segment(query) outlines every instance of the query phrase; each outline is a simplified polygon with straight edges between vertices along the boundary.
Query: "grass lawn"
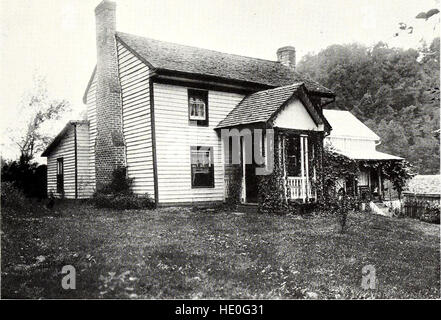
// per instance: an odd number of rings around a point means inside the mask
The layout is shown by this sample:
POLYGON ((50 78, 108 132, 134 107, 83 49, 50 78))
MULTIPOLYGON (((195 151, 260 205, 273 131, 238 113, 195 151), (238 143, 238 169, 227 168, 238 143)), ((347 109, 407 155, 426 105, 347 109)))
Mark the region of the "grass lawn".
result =
POLYGON ((163 208, 151 211, 125 211, 99 210, 84 204, 59 204, 56 217, 22 218, 2 218, 1 234, 2 298, 253 298, 279 298, 284 299, 317 297, 326 299, 345 298, 440 298, 440 245, 439 226, 409 219, 396 219, 352 212, 348 217, 349 229, 346 234, 340 234, 336 217, 273 216, 256 214, 237 215, 227 212, 197 211, 190 208, 163 208), (362 269, 364 265, 374 265, 379 285, 374 291, 361 289, 362 269), (61 270, 64 265, 73 265, 76 270, 76 290, 63 290, 61 284, 63 276, 61 270))

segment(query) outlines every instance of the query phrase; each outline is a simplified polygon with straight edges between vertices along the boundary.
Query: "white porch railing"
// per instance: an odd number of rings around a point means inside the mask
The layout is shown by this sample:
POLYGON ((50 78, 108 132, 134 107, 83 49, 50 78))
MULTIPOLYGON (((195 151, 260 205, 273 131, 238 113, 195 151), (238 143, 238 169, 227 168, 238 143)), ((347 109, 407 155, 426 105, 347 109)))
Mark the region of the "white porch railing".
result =
POLYGON ((310 181, 306 182, 306 177, 287 177, 288 198, 291 200, 299 199, 303 199, 304 200, 307 198, 311 199, 311 198, 315 197, 312 192, 311 183, 310 181))

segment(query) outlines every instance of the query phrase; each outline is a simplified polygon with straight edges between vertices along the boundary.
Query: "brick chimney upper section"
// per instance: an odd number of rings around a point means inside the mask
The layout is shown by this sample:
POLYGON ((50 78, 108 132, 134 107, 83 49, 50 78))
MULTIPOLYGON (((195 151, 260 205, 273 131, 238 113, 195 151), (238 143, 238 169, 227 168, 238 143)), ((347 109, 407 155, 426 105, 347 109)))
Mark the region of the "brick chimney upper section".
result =
POLYGON ((97 190, 99 190, 111 181, 113 169, 125 165, 125 152, 122 122, 122 112, 121 89, 119 81, 116 40, 115 36, 116 26, 116 3, 104 0, 95 8, 96 25, 97 64, 96 75, 96 110, 97 132, 95 144, 95 165, 97 185, 97 190))
POLYGON ((294 47, 290 46, 284 46, 286 47, 279 48, 277 51, 277 60, 282 64, 294 70, 295 70, 296 64, 296 51, 294 47))

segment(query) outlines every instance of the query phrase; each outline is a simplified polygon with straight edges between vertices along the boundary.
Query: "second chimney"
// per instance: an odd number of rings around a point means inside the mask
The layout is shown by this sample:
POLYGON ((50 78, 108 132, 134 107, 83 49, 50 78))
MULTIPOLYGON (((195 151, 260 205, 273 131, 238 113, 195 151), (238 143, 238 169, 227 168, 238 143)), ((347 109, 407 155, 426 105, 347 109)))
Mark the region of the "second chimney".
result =
POLYGON ((296 62, 296 51, 294 47, 290 46, 284 46, 286 47, 279 48, 277 51, 277 60, 282 64, 294 70, 295 70, 296 62))
POLYGON ((104 0, 95 8, 96 22, 97 64, 96 75, 96 118, 97 134, 95 144, 95 155, 96 187, 98 191, 111 181, 113 170, 117 168, 125 165, 125 154, 124 139, 122 131, 122 113, 121 90, 118 77, 118 67, 116 41, 115 37, 116 21, 116 3, 104 0))

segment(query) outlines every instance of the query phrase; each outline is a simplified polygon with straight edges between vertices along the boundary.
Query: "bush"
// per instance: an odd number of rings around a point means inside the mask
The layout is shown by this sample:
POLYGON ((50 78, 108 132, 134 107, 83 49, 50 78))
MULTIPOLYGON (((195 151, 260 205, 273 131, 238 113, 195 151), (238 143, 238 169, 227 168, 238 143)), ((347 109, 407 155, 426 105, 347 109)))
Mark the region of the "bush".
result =
POLYGON ((341 189, 337 194, 329 194, 325 197, 321 201, 318 206, 320 213, 323 214, 333 215, 337 216, 339 224, 340 224, 342 233, 346 232, 347 228, 347 218, 350 211, 358 210, 360 206, 360 200, 356 197, 348 195, 341 189))
POLYGON ((133 194, 131 189, 132 179, 127 177, 127 167, 119 167, 114 170, 112 174, 112 181, 101 190, 95 194, 92 200, 95 206, 99 208, 122 209, 151 209, 155 208, 155 201, 147 194, 141 196, 133 194))
POLYGON ((94 195, 93 201, 96 207, 100 208, 121 209, 155 209, 155 203, 153 199, 147 194, 143 196, 140 196, 132 194, 125 194, 115 195, 98 193, 94 195))
POLYGON ((440 222, 440 205, 438 204, 430 204, 425 210, 423 214, 420 216, 420 220, 426 222, 439 224, 440 222))
POLYGON ((127 167, 119 167, 114 169, 112 173, 112 179, 111 183, 105 186, 100 191, 100 193, 107 194, 132 194, 131 188, 133 180, 127 177, 127 167))
POLYGON ((46 215, 49 211, 44 206, 43 202, 39 202, 33 201, 25 196, 24 192, 15 186, 15 184, 11 182, 3 181, 1 184, 1 195, 2 217, 11 216, 20 217, 38 215, 46 215))
POLYGON ((26 207, 27 200, 24 194, 21 190, 14 186, 13 182, 1 182, 1 202, 2 208, 9 208, 14 209, 20 211, 29 209, 26 207))
POLYGON ((2 167, 1 178, 2 182, 11 182, 17 188, 23 192, 26 197, 35 198, 41 199, 46 198, 46 193, 47 187, 46 183, 47 169, 47 165, 38 165, 35 163, 28 163, 21 161, 11 161, 3 163, 2 167))

